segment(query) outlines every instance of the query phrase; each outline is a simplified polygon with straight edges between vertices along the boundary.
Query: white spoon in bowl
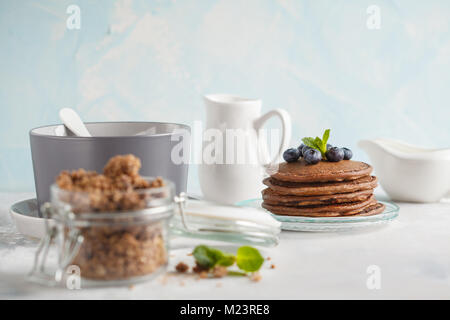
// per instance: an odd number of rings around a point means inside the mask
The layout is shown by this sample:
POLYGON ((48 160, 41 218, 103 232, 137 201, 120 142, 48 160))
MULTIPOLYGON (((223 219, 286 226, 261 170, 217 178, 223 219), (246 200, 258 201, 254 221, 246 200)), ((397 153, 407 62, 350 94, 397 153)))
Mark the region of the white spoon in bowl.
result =
POLYGON ((59 111, 59 116, 64 125, 77 136, 82 137, 92 137, 92 136, 87 129, 83 122, 79 116, 73 109, 69 108, 64 108, 59 111))

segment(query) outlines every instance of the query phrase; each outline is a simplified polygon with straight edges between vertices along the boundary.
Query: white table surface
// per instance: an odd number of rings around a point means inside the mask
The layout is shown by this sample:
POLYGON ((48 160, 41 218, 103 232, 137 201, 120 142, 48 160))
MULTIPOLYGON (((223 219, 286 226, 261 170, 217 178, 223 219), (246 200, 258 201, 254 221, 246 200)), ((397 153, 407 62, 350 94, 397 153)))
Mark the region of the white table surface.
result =
MULTIPOLYGON (((450 203, 422 204, 398 203, 401 209, 399 218, 386 226, 373 229, 342 233, 316 233, 282 232, 280 244, 276 248, 262 249, 262 253, 272 259, 264 264, 261 273, 263 279, 259 282, 253 282, 246 278, 231 277, 219 279, 198 280, 194 277, 170 274, 133 287, 123 287, 71 290, 63 288, 48 288, 25 282, 25 276, 31 267, 37 243, 18 234, 9 215, 9 207, 15 202, 34 197, 33 193, 0 193, 0 298, 5 299, 316 299, 394 299, 399 298, 450 299, 450 203), (377 265, 381 272, 381 289, 367 289, 366 281, 369 276, 366 268, 371 265, 377 265), (272 262, 276 269, 269 269, 272 262)), ((190 261, 186 254, 196 244, 204 242, 179 240, 173 242, 173 247, 184 248, 173 251, 170 270, 177 261, 190 261)))

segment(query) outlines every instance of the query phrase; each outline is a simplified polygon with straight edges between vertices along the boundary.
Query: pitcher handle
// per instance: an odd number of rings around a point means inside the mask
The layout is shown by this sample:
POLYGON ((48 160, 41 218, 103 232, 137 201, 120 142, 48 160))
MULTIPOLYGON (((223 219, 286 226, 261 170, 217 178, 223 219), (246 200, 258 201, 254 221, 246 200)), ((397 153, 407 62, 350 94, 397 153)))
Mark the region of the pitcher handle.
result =
POLYGON ((265 158, 263 161, 263 165, 268 165, 278 163, 283 153, 288 147, 290 142, 291 132, 291 118, 289 114, 286 110, 277 108, 266 113, 254 121, 254 127, 257 133, 258 139, 258 153, 259 159, 261 159, 261 156, 265 158), (271 118, 276 116, 280 118, 281 122, 282 130, 280 145, 277 153, 273 159, 269 160, 269 157, 266 151, 260 142, 260 130, 266 121, 271 118))

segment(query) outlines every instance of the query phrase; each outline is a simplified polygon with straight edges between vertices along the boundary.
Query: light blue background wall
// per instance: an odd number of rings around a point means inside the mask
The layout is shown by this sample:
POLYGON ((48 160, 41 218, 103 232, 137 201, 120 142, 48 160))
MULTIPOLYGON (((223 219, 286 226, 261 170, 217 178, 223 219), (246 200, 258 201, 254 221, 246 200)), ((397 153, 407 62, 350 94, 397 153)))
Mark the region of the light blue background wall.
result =
MULTIPOLYGON (((112 1, 0 0, 0 190, 30 190, 34 189, 28 138, 29 128, 58 122, 57 110, 65 106, 75 107, 87 121, 116 120, 143 120, 191 123, 197 119, 203 119, 202 93, 223 92, 262 98, 265 110, 274 107, 285 107, 292 115, 294 124, 293 137, 320 134, 324 128, 332 128, 332 143, 354 147, 357 159, 366 159, 362 151, 355 148, 358 139, 382 136, 393 137, 417 144, 433 147, 450 147, 450 35, 449 31, 450 1, 414 1, 352 0, 304 1, 296 0, 112 1), (66 7, 75 3, 81 7, 81 30, 66 29, 66 7), (381 30, 369 30, 366 25, 368 5, 377 4, 381 10, 381 30)), ((196 172, 192 171, 190 185, 196 186, 196 172)))

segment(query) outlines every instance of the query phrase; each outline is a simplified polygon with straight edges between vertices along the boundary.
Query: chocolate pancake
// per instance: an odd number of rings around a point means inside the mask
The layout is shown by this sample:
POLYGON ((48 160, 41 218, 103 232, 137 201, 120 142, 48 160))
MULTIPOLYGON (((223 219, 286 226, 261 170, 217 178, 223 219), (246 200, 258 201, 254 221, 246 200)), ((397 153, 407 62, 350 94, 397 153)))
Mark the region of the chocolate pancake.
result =
POLYGON ((271 174, 271 177, 277 180, 295 182, 317 182, 340 181, 357 179, 368 175, 372 172, 372 168, 370 165, 363 162, 349 160, 345 160, 337 162, 321 161, 319 163, 312 165, 308 165, 302 158, 299 161, 291 163, 280 163, 278 167, 278 171, 271 174))
POLYGON ((280 194, 274 191, 269 188, 267 188, 262 191, 262 197, 265 203, 273 205, 296 206, 307 206, 314 205, 333 204, 355 202, 363 201, 368 199, 373 193, 371 189, 359 191, 353 193, 349 193, 315 196, 307 196, 285 195, 280 194))
POLYGON ((375 205, 371 206, 368 207, 363 210, 355 215, 362 216, 369 216, 381 213, 384 211, 385 207, 385 205, 381 203, 377 202, 375 205))
POLYGON ((318 217, 333 217, 356 216, 366 216, 378 214, 384 211, 385 206, 375 200, 369 204, 361 208, 351 210, 344 212, 301 212, 301 208, 295 207, 275 206, 263 203, 262 202, 262 207, 271 212, 278 215, 295 216, 318 217))
MULTIPOLYGON (((354 210, 363 208, 369 205, 372 205, 376 203, 374 196, 372 196, 365 200, 357 202, 340 204, 331 204, 317 205, 309 206, 291 207, 283 206, 283 207, 292 209, 294 212, 303 213, 311 213, 330 212, 337 213, 348 212, 354 210)), ((262 203, 266 205, 271 205, 265 202, 264 202, 262 203)))
POLYGON ((280 181, 270 177, 263 180, 264 184, 277 193, 285 195, 298 195, 302 196, 325 195, 348 193, 365 190, 373 190, 377 185, 377 178, 374 176, 365 176, 360 178, 349 181, 315 183, 300 183, 280 181))

